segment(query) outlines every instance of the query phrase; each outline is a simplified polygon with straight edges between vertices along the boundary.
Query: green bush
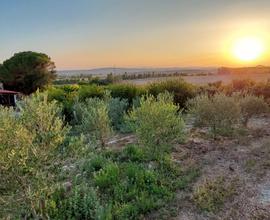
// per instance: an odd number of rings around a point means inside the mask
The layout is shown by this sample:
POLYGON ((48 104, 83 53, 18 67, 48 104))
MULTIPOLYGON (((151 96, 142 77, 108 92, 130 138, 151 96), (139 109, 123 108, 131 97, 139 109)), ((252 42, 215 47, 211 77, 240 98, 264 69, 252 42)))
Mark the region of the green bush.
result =
POLYGON ((75 119, 77 126, 77 130, 82 133, 86 135, 90 141, 97 141, 102 145, 100 146, 104 147, 106 143, 106 139, 110 137, 111 133, 111 125, 110 127, 111 122, 108 115, 108 105, 106 101, 98 98, 90 98, 92 99, 87 99, 85 103, 79 102, 77 102, 74 106, 75 119))
MULTIPOLYGON (((18 105, 20 109, 20 118, 22 122, 26 129, 34 135, 34 142, 40 149, 44 151, 42 156, 47 155, 49 149, 54 149, 64 142, 65 137, 69 130, 69 129, 64 123, 61 113, 61 109, 55 101, 49 102, 48 97, 46 93, 37 93, 28 98, 26 98, 18 105)), ((42 159, 46 160, 46 157, 42 159)))
POLYGON ((215 135, 219 134, 222 135, 231 135, 235 129, 238 125, 241 117, 241 110, 239 105, 234 97, 227 96, 223 94, 216 94, 210 98, 206 95, 200 95, 189 101, 189 114, 194 118, 194 122, 195 126, 205 126, 210 128, 211 132, 215 135))
POLYGON ((73 120, 73 116, 72 109, 73 106, 77 96, 78 96, 78 88, 80 88, 76 85, 64 85, 66 86, 56 87, 56 86, 48 88, 48 99, 49 101, 53 101, 55 100, 61 104, 62 106, 62 111, 67 121, 70 122, 73 120))
POLYGON ((175 141, 182 140, 184 135, 183 128, 184 130, 184 123, 178 111, 178 106, 174 105, 172 96, 168 92, 163 94, 159 94, 157 98, 151 96, 142 97, 140 101, 140 107, 137 108, 133 108, 129 115, 129 119, 134 122, 134 130, 139 139, 140 143, 146 147, 150 148, 152 153, 157 154, 161 154, 165 151, 169 149, 170 145, 175 141))
MULTIPOLYGON (((4 108, 0 106, 0 135, 1 139, 0 144, 0 174, 1 178, 0 195, 0 219, 14 219, 18 218, 24 209, 28 209, 33 201, 29 199, 29 195, 25 187, 34 185, 35 183, 30 182, 34 179, 29 177, 29 169, 32 169, 32 166, 29 166, 29 161, 33 162, 33 158, 35 158, 35 148, 33 144, 33 135, 24 127, 16 116, 16 114, 13 109, 4 108)), ((29 210, 30 214, 33 210, 29 210)))
POLYGON ((91 176, 92 173, 101 170, 108 162, 106 158, 100 155, 94 155, 88 159, 84 160, 82 164, 81 169, 87 176, 91 176))
POLYGON ((135 145, 127 145, 129 146, 125 147, 121 156, 121 159, 124 160, 126 159, 134 162, 142 162, 146 160, 147 159, 144 150, 143 152, 143 148, 141 148, 135 145))
POLYGON ((94 179, 95 185, 99 187, 102 190, 107 191, 111 188, 118 183, 120 174, 120 170, 117 164, 111 163, 109 163, 102 169, 95 174, 94 179))
POLYGON ((196 94, 196 87, 193 85, 184 81, 183 79, 179 79, 175 80, 169 80, 150 84, 147 89, 148 89, 149 94, 156 96, 161 93, 168 92, 172 94, 174 98, 174 102, 182 108, 186 107, 186 104, 189 99, 194 97, 196 94))
POLYGON ((61 87, 52 86, 47 89, 48 94, 48 98, 50 101, 55 100, 61 103, 62 102, 64 101, 66 97, 66 93, 65 92, 61 87))
POLYGON ((269 108, 267 104, 262 97, 258 97, 253 95, 245 95, 245 96, 240 98, 239 103, 240 101, 241 112, 244 126, 246 127, 250 118, 252 118, 252 117, 260 114, 265 113, 269 110, 269 108))
POLYGON ((108 102, 108 112, 111 122, 112 125, 114 129, 119 131, 120 130, 122 129, 124 121, 124 114, 126 113, 128 106, 128 102, 126 99, 114 98, 110 98, 108 102))
MULTIPOLYGON (((17 204, 17 207, 8 207, 12 210, 16 208, 14 215, 22 210, 27 210, 34 218, 38 218, 39 214, 39 205, 42 201, 41 197, 50 186, 50 183, 54 181, 54 174, 51 169, 52 169, 57 150, 64 141, 69 130, 64 124, 63 120, 60 114, 61 110, 56 103, 47 101, 47 94, 42 94, 38 93, 22 100, 19 106, 20 110, 19 114, 12 109, 0 108, 0 123, 1 127, 0 132, 1 137, 0 150, 1 167, 0 165, 1 180, 7 188, 4 191, 6 204, 17 204)), ((2 209, 5 209, 5 203, 2 209)), ((1 195, 2 198, 2 190, 1 195)))
POLYGON ((86 99, 93 98, 103 98, 104 96, 104 91, 105 93, 104 87, 96 85, 89 85, 85 86, 81 86, 78 92, 79 100, 80 101, 85 101, 86 99))
POLYGON ((112 84, 107 87, 110 91, 113 98, 127 99, 130 105, 132 103, 133 99, 134 99, 139 96, 146 94, 146 90, 142 87, 130 84, 112 84))
POLYGON ((111 219, 107 209, 102 206, 97 194, 94 188, 83 185, 78 185, 73 187, 71 191, 67 192, 61 188, 55 191, 50 197, 51 197, 47 202, 47 212, 49 217, 53 219, 61 219, 65 220, 78 219, 89 219, 96 220, 101 219, 99 220, 111 219))

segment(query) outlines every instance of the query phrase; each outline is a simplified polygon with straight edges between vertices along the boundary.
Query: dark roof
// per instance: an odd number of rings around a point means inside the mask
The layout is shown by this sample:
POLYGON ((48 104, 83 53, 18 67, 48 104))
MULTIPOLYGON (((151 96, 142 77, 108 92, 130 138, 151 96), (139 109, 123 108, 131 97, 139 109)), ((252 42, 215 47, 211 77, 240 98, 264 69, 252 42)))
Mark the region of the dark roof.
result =
POLYGON ((0 94, 20 94, 18 92, 7 90, 1 90, 0 88, 0 94))

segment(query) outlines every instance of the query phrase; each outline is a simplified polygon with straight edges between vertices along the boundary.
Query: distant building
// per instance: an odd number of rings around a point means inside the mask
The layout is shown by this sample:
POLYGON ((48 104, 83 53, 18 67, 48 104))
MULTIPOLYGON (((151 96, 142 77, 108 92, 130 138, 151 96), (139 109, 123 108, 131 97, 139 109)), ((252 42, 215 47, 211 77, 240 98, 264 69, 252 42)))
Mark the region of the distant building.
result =
POLYGON ((6 90, 0 89, 0 105, 9 106, 15 106, 16 104, 17 97, 19 94, 18 92, 6 90))
POLYGON ((218 69, 218 74, 222 75, 231 74, 269 74, 270 72, 270 67, 262 66, 258 66, 254 67, 244 67, 236 68, 222 67, 218 69))

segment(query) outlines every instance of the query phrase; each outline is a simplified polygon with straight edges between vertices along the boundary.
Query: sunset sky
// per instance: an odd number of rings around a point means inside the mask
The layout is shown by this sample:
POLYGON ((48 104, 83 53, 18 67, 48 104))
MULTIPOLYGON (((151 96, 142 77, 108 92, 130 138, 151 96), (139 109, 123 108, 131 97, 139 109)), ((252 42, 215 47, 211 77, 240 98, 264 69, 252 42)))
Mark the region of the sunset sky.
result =
POLYGON ((153 67, 230 66, 270 65, 270 0, 126 0, 0 0, 0 63, 17 52, 30 50, 47 53, 55 62, 58 69, 80 69, 115 66, 120 67, 153 67), (245 38, 257 39, 262 49, 258 57, 252 60, 242 60, 234 56, 234 49, 238 49, 245 38))

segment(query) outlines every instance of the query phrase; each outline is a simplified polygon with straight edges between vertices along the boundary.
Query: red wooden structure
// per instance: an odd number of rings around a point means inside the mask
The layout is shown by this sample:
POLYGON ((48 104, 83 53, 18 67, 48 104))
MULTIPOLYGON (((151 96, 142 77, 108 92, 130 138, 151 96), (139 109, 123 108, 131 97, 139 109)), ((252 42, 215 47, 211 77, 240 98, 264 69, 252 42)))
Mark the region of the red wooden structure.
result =
POLYGON ((0 105, 9 106, 15 106, 16 104, 16 99, 19 94, 18 92, 6 90, 1 90, 0 88, 0 105))

